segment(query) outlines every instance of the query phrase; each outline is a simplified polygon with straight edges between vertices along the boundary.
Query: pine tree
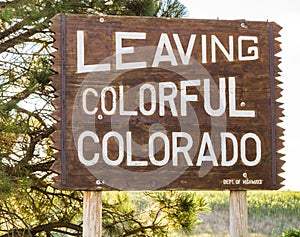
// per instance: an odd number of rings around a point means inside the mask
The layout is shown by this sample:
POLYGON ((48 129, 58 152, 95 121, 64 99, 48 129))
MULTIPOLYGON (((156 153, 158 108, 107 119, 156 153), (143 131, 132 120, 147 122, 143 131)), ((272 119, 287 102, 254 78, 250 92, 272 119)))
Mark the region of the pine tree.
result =
MULTIPOLYGON (((51 102, 54 96, 50 78, 53 73, 50 69, 51 65, 52 41, 51 34, 49 30, 50 20, 56 13, 100 14, 176 17, 183 17, 186 13, 185 7, 176 0, 36 0, 5 0, 0 2, 0 154, 0 236, 56 236, 65 234, 71 236, 81 236, 82 226, 82 192, 54 190, 50 185, 54 174, 50 170, 53 160, 53 155, 51 135, 55 129, 55 122, 51 115, 53 108, 51 102)), ((129 193, 108 192, 104 194, 103 207, 103 221, 105 232, 109 236, 166 236, 169 231, 183 229, 190 232, 192 226, 197 220, 196 212, 203 210, 205 204, 202 199, 198 199, 189 193, 166 192, 134 195, 129 193)))

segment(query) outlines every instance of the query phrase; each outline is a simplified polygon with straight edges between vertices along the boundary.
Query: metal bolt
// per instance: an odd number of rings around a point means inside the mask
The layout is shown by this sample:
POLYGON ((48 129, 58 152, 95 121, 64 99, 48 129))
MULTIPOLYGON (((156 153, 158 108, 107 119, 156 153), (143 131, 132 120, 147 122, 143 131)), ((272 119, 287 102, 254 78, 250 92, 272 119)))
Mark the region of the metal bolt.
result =
POLYGON ((103 23, 105 21, 104 18, 101 17, 99 20, 100 23, 103 23))
POLYGON ((100 185, 104 184, 104 181, 102 180, 96 180, 96 185, 100 185))
POLYGON ((248 27, 245 22, 243 22, 240 24, 241 28, 245 28, 244 29, 248 28, 248 27))
POLYGON ((240 105, 241 107, 245 107, 246 103, 245 102, 241 102, 240 105))

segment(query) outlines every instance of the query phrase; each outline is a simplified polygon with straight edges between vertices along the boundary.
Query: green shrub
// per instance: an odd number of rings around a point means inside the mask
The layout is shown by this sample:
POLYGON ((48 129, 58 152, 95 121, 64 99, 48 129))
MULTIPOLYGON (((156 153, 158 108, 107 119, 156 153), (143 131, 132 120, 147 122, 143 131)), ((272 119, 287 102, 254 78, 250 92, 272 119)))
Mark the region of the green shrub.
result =
POLYGON ((283 232, 282 235, 282 237, 300 237, 300 230, 294 229, 290 230, 288 230, 283 232))

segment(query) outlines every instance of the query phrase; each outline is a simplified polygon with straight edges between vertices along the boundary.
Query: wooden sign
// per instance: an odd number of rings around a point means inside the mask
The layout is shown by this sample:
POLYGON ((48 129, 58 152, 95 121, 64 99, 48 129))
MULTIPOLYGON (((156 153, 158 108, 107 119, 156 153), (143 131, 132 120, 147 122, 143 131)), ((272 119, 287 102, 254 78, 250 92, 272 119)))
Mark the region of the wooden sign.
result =
POLYGON ((57 97, 54 101, 55 111, 53 115, 57 120, 57 130, 54 136, 54 146, 58 151, 55 155, 56 161, 52 169, 59 174, 56 178, 54 186, 62 189, 81 190, 219 190, 280 189, 283 179, 278 175, 283 172, 280 150, 284 147, 282 141, 283 129, 277 125, 283 115, 278 100, 281 96, 280 82, 276 79, 279 75, 279 59, 276 55, 280 50, 280 44, 277 40, 281 27, 271 22, 250 22, 242 20, 233 21, 128 17, 112 16, 62 15, 53 17, 54 47, 58 49, 53 55, 53 69, 58 73, 53 78, 53 86, 56 90, 57 97))

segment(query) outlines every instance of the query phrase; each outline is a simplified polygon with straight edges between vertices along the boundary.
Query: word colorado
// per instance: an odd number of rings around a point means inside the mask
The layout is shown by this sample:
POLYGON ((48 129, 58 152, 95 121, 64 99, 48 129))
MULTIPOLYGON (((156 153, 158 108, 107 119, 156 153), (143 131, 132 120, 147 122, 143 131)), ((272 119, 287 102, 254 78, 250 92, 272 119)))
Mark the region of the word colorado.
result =
MULTIPOLYGON (((177 166, 183 163, 178 159, 182 159, 186 166, 201 166, 203 161, 212 162, 213 166, 219 166, 213 144, 209 133, 207 131, 203 133, 197 158, 195 163, 189 152, 193 146, 199 146, 195 144, 191 135, 185 132, 172 132, 172 138, 169 140, 168 136, 161 132, 156 132, 150 135, 148 143, 148 160, 133 160, 132 149, 133 144, 132 139, 132 132, 128 131, 125 138, 119 133, 114 131, 107 132, 103 137, 100 151, 94 153, 93 157, 86 157, 84 150, 84 144, 91 141, 97 144, 100 142, 99 137, 93 131, 86 131, 81 133, 78 139, 78 157, 81 163, 87 166, 92 166, 99 162, 101 155, 103 160, 107 165, 114 166, 118 166, 126 159, 127 166, 147 166, 151 164, 157 166, 163 166, 170 162, 172 157, 172 165, 177 166), (118 143, 118 157, 109 157, 110 144, 109 140, 112 140, 118 143), (156 151, 155 144, 157 141, 162 142, 164 149, 164 155, 162 159, 157 159, 155 156, 156 151), (186 140, 186 144, 182 146, 178 139, 186 140)), ((231 166, 235 165, 239 157, 245 166, 256 166, 261 160, 261 140, 255 133, 248 133, 244 134, 239 142, 233 134, 228 132, 222 132, 219 137, 220 141, 221 159, 220 166, 231 166), (247 157, 247 142, 255 142, 256 157, 247 157), (226 150, 228 146, 228 140, 232 145, 233 153, 232 157, 228 157, 226 150)))

